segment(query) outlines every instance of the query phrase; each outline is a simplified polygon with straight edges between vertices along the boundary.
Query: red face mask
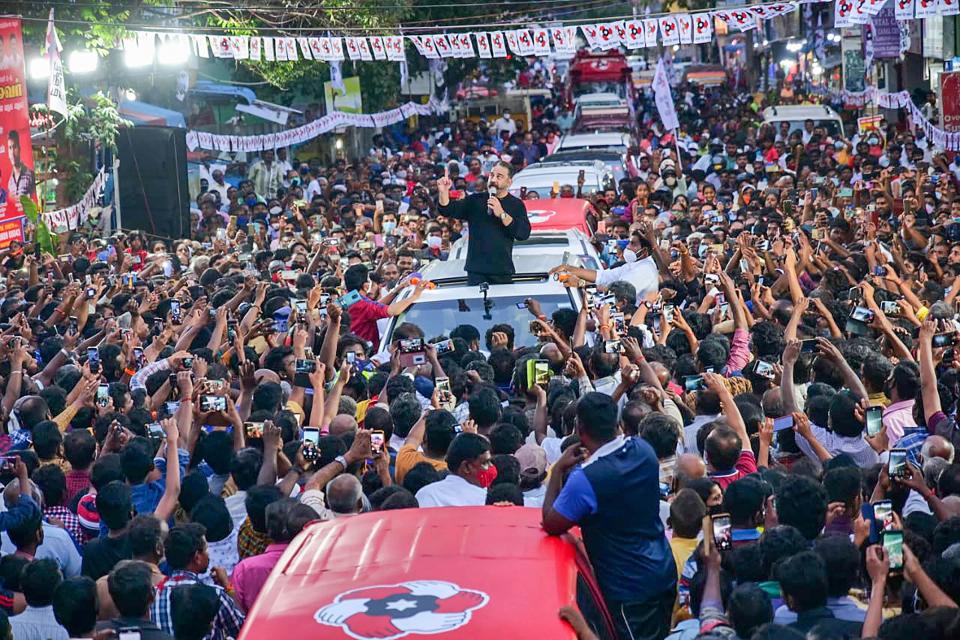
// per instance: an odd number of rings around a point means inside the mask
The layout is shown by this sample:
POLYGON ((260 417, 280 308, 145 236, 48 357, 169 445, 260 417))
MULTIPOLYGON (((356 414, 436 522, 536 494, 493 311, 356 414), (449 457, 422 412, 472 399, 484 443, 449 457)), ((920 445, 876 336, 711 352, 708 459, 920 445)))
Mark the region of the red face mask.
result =
POLYGON ((498 474, 497 467, 491 463, 486 469, 481 469, 477 474, 477 481, 480 487, 485 488, 485 489, 492 485, 498 474))

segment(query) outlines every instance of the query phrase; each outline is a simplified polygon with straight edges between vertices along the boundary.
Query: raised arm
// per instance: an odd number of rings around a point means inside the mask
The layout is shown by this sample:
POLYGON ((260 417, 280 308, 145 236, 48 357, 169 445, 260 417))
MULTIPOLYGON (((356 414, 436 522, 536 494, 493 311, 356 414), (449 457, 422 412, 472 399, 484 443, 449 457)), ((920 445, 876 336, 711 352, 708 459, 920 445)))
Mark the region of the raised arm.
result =
POLYGON ((178 446, 180 436, 176 420, 169 418, 161 421, 165 436, 166 458, 166 471, 164 492, 154 512, 155 517, 163 521, 169 520, 177 506, 181 485, 178 446))
POLYGON ((737 433, 741 440, 742 450, 752 450, 749 436, 744 422, 731 393, 727 387, 722 376, 718 374, 710 373, 704 373, 703 377, 705 385, 718 396, 722 405, 724 414, 730 427, 737 433))

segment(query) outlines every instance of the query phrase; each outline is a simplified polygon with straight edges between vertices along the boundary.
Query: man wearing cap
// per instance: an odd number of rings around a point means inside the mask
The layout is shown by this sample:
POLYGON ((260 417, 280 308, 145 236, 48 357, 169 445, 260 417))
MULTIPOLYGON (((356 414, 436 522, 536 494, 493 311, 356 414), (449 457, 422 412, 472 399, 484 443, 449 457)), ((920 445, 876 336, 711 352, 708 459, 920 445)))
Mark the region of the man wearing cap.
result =
POLYGON ((525 507, 542 508, 546 488, 542 481, 546 478, 547 457, 545 450, 538 445, 527 443, 522 446, 513 454, 520 463, 520 487, 523 493, 525 507))
POLYGON ((485 282, 491 284, 510 284, 515 270, 512 258, 513 242, 525 240, 530 236, 530 225, 524 203, 508 192, 512 183, 513 165, 500 161, 491 170, 488 182, 494 194, 476 193, 457 201, 450 201, 451 180, 447 175, 437 180, 440 214, 467 222, 469 226, 468 253, 465 268, 468 275, 468 285, 478 285, 485 282))

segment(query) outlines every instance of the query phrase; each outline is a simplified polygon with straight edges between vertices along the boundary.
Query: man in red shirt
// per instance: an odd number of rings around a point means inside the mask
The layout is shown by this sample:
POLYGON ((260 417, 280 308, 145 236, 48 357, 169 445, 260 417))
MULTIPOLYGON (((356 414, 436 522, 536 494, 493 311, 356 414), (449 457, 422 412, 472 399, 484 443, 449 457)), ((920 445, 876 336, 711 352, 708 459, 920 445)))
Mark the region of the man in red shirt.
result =
POLYGON ((380 339, 377 320, 401 314, 418 299, 427 283, 422 279, 418 282, 412 294, 403 300, 395 301, 396 296, 409 284, 406 280, 402 281, 378 302, 365 296, 370 286, 368 268, 361 264, 348 267, 343 278, 347 292, 356 291, 360 294, 360 300, 347 307, 350 319, 350 331, 377 347, 380 339))
POLYGON ((721 403, 724 415, 729 426, 719 426, 713 430, 707 438, 705 445, 705 454, 709 477, 724 490, 732 483, 758 470, 745 424, 730 391, 719 374, 705 373, 702 377, 707 388, 717 394, 721 403))

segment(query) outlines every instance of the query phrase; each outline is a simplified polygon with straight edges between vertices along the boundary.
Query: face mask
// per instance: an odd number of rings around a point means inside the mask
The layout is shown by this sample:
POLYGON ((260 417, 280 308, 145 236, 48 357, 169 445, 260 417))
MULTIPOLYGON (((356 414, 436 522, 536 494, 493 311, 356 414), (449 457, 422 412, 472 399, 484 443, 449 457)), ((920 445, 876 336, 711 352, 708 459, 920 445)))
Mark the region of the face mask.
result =
POLYGON ((623 250, 623 258, 626 263, 632 263, 636 261, 638 257, 636 253, 631 249, 628 248, 623 250))
POLYGON ((698 246, 698 257, 702 259, 703 258, 705 258, 709 249, 709 245, 702 244, 698 246))
POLYGON ((248 196, 245 200, 246 204, 249 206, 254 206, 257 202, 257 198, 254 196, 248 196))
POLYGON ((290 180, 291 186, 299 186, 301 182, 299 177, 295 177, 290 180))
POLYGON ((426 240, 427 244, 431 249, 436 249, 441 247, 442 241, 442 237, 432 236, 428 236, 426 240))
POLYGON ((666 178, 665 177, 665 182, 668 186, 673 187, 676 185, 677 181, 676 177, 671 176, 666 178))
POLYGON ((383 229, 385 234, 390 234, 396 229, 397 223, 392 221, 388 221, 383 223, 383 229))
POLYGON ((486 488, 492 485, 498 474, 497 467, 491 463, 486 469, 481 469, 477 474, 477 482, 481 488, 486 488))

